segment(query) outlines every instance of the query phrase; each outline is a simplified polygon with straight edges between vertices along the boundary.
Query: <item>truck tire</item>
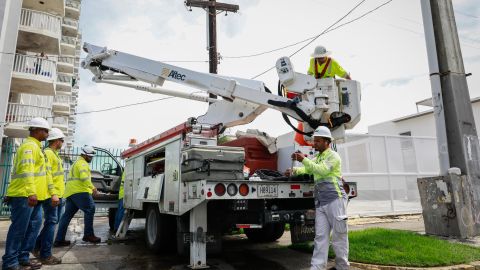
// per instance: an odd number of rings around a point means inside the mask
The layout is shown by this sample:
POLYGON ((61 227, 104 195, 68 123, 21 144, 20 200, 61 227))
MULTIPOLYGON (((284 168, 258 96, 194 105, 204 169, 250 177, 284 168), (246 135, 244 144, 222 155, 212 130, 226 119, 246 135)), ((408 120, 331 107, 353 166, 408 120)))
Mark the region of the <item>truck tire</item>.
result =
POLYGON ((283 223, 269 223, 264 225, 261 229, 244 229, 244 231, 250 241, 255 242, 273 242, 277 240, 283 235, 285 228, 285 224, 283 223))
POLYGON ((117 208, 110 208, 108 209, 108 213, 109 227, 111 232, 114 232, 115 219, 117 210, 117 208))
POLYGON ((145 228, 145 238, 146 244, 148 248, 154 251, 170 251, 175 250, 176 246, 176 226, 175 217, 170 215, 162 214, 159 212, 158 205, 150 205, 147 210, 145 228))

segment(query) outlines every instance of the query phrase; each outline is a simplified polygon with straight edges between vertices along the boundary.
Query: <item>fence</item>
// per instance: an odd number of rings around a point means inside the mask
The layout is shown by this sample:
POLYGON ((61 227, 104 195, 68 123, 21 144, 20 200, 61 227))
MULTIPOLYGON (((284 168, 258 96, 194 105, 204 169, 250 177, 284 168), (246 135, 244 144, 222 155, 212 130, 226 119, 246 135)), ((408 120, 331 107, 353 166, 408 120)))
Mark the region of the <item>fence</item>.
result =
MULTIPOLYGON (((18 147, 13 139, 5 138, 1 149, 0 164, 0 197, 2 198, 5 196, 7 187, 10 179, 11 170, 12 170, 14 156, 18 147)), ((97 153, 90 164, 91 169, 94 170, 101 171, 105 169, 105 164, 112 164, 112 167, 107 167, 113 169, 116 163, 112 160, 115 159, 124 167, 124 162, 120 159, 120 155, 123 150, 119 149, 105 149, 106 151, 97 151, 97 153), (107 151, 111 153, 111 156, 106 152, 107 151)), ((62 149, 59 153, 59 155, 62 159, 65 172, 65 179, 67 179, 68 173, 72 165, 76 160, 80 154, 81 148, 79 147, 75 147, 68 149, 62 149)), ((0 216, 9 216, 9 208, 3 203, 0 208, 0 216)), ((101 214, 106 213, 108 209, 97 209, 97 213, 101 214)))
POLYGON ((344 177, 347 181, 355 181, 358 185, 358 197, 349 204, 349 213, 363 215, 407 213, 420 212, 421 207, 417 184, 417 178, 439 175, 439 169, 436 139, 427 137, 391 136, 361 135, 348 135, 343 143, 337 145, 338 152, 342 158, 342 170, 344 177))

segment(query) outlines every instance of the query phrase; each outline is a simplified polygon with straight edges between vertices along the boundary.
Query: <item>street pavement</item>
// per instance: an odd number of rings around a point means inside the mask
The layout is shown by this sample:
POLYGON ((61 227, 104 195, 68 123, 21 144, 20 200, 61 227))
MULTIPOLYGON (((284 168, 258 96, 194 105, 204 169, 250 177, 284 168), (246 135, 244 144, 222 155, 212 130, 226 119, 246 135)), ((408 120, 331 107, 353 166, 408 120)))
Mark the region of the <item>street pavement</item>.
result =
MULTIPOLYGON (((41 269, 56 269, 60 270, 79 269, 93 270, 148 269, 164 270, 171 269, 184 269, 188 262, 188 257, 182 257, 175 254, 163 254, 153 253, 145 247, 144 236, 144 219, 133 220, 130 228, 129 241, 108 241, 110 234, 108 227, 108 219, 104 217, 96 217, 94 224, 96 234, 102 238, 102 243, 98 244, 85 243, 81 239, 83 235, 83 218, 73 218, 66 238, 74 243, 70 247, 54 248, 54 255, 62 259, 62 264, 54 266, 45 266, 41 269)), ((261 244, 256 244, 249 242, 245 235, 231 235, 224 238, 223 248, 220 254, 208 257, 207 261, 212 269, 239 270, 255 269, 276 270, 299 269, 309 269, 311 254, 304 253, 287 248, 291 243, 289 231, 285 233, 279 240, 273 243, 261 244)), ((374 227, 409 230, 419 232, 424 232, 423 221, 420 215, 405 215, 401 216, 366 217, 349 220, 350 230, 356 230, 374 227)), ((3 254, 7 230, 10 224, 10 220, 0 220, 0 248, 3 254)), ((333 262, 329 265, 334 266, 333 262)))

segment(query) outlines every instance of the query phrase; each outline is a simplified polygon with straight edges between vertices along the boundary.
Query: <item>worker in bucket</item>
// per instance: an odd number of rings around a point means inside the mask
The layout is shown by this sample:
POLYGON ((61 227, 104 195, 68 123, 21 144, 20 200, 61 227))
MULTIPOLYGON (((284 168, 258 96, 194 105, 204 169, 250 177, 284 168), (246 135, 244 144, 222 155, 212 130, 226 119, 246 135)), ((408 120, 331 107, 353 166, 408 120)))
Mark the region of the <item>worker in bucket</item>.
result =
POLYGON ((93 222, 95 210, 95 206, 92 195, 97 193, 97 190, 92 183, 91 178, 91 172, 89 164, 92 160, 96 153, 95 149, 91 146, 84 145, 81 149, 81 153, 79 157, 73 165, 70 170, 66 184, 65 193, 64 197, 66 198, 65 212, 60 220, 59 226, 54 245, 57 247, 70 245, 70 241, 65 240, 66 233, 70 222, 79 209, 84 212, 84 235, 82 239, 84 241, 94 243, 102 242, 100 238, 95 236, 93 226, 93 222))
POLYGON ((36 241, 35 248, 32 253, 36 257, 45 265, 53 265, 61 263, 61 259, 52 255, 52 250, 56 225, 58 222, 61 216, 65 202, 63 196, 65 188, 63 162, 58 153, 58 152, 62 147, 65 136, 61 130, 57 128, 52 128, 47 139, 49 145, 45 148, 44 152, 47 159, 47 171, 49 171, 46 177, 50 177, 54 187, 54 193, 58 195, 59 201, 58 206, 53 206, 50 200, 43 201, 42 205, 44 216, 44 222, 43 227, 36 241))
POLYGON ((5 248, 5 253, 2 258, 3 264, 1 269, 39 269, 43 265, 39 262, 34 260, 30 260, 29 256, 34 247, 36 239, 40 229, 42 221, 42 211, 41 206, 44 201, 49 200, 53 207, 57 206, 59 201, 57 196, 53 190, 53 185, 47 182, 46 159, 41 147, 41 142, 48 138, 50 128, 49 123, 43 118, 37 117, 30 120, 26 126, 29 131, 29 137, 22 143, 18 149, 14 159, 11 179, 8 185, 6 196, 3 200, 10 206, 11 212, 11 224, 7 234, 5 248))
POLYGON ((316 210, 315 221, 315 237, 314 250, 311 262, 311 270, 325 269, 327 265, 330 235, 331 234, 333 249, 336 255, 336 269, 348 269, 349 265, 348 258, 348 254, 349 246, 346 208, 347 202, 347 196, 343 188, 341 180, 341 157, 329 147, 332 141, 331 131, 326 127, 322 126, 316 129, 313 135, 314 148, 319 152, 317 156, 311 160, 307 158, 303 153, 297 152, 292 154, 292 159, 300 162, 305 166, 301 167, 296 167, 292 170, 288 169, 285 174, 288 176, 295 175, 309 174, 314 176, 315 186, 314 196, 316 210))
MULTIPOLYGON (((342 78, 349 80, 351 79, 350 74, 335 60, 331 57, 329 57, 332 53, 323 46, 317 46, 312 54, 309 62, 309 66, 307 74, 314 76, 316 79, 333 78, 337 77, 342 78)), ((307 142, 302 134, 296 133, 295 137, 295 141, 299 144, 304 146, 312 144, 307 142)), ((304 123, 300 122, 297 128, 303 132, 303 124, 304 123)))

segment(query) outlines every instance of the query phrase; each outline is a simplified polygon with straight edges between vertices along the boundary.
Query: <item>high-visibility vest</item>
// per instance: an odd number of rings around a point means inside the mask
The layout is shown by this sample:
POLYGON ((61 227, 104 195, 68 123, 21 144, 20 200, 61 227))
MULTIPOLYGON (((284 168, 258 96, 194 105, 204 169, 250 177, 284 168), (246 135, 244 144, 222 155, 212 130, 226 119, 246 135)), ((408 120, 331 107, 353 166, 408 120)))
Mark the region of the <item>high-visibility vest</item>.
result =
POLYGON ((91 171, 88 163, 81 155, 72 166, 67 179, 64 197, 67 198, 74 194, 87 192, 92 195, 94 187, 91 181, 91 171))
POLYGON ((32 137, 28 137, 20 146, 18 149, 14 159, 14 163, 10 180, 7 191, 7 197, 27 197, 31 195, 36 195, 38 200, 43 200, 48 199, 53 191, 53 186, 51 182, 47 181, 46 160, 44 154, 41 149, 41 142, 32 137))
POLYGON ((125 174, 125 170, 122 174, 120 187, 119 192, 119 199, 123 199, 124 195, 124 186, 125 174))
POLYGON ((52 182, 54 187, 53 193, 60 198, 62 198, 64 194, 65 188, 64 174, 63 163, 62 159, 59 157, 58 152, 50 148, 46 148, 44 151, 47 158, 47 170, 49 171, 52 178, 52 182))
POLYGON ((310 75, 321 74, 324 69, 326 64, 329 63, 329 64, 324 72, 323 76, 320 77, 322 78, 318 78, 316 79, 327 78, 333 78, 336 76, 343 78, 345 78, 346 77, 348 73, 341 67, 339 63, 332 58, 330 58, 330 62, 326 61, 323 63, 319 65, 317 63, 317 72, 315 72, 315 58, 311 58, 310 60, 310 64, 307 73, 310 75))
POLYGON ((313 161, 305 157, 302 161, 303 167, 298 167, 294 168, 294 174, 297 175, 306 174, 310 174, 314 176, 315 183, 324 182, 329 182, 340 198, 343 196, 341 189, 339 185, 339 181, 341 178, 341 159, 338 153, 329 148, 317 155, 313 161))

